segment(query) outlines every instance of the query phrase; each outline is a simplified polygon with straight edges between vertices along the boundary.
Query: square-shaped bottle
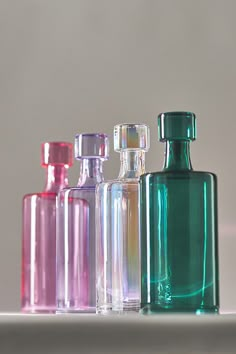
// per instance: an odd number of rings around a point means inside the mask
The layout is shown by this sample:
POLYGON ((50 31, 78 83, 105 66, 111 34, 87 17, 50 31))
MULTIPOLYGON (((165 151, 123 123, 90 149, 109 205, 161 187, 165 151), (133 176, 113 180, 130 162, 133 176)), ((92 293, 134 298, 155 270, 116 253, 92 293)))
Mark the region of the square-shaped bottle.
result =
POLYGON ((121 162, 119 175, 117 179, 98 184, 96 193, 97 231, 96 240, 97 244, 96 251, 96 267, 97 275, 96 279, 97 301, 97 313, 108 314, 137 312, 140 308, 140 234, 139 211, 139 178, 141 174, 145 172, 145 152, 149 147, 149 128, 143 124, 122 124, 114 126, 114 149, 120 153, 120 158, 121 162))
POLYGON ((57 312, 80 312, 91 313, 95 312, 96 301, 95 282, 95 231, 96 227, 95 222, 95 190, 96 184, 103 182, 103 161, 108 159, 108 139, 107 135, 98 133, 85 133, 76 135, 75 140, 75 159, 80 160, 80 173, 77 186, 61 190, 57 199, 57 252, 56 256, 57 264, 57 312))
POLYGON ((22 212, 23 216, 22 254, 21 301, 21 308, 23 312, 32 313, 54 313, 56 310, 56 199, 58 191, 68 186, 68 167, 72 165, 72 144, 63 142, 47 142, 42 144, 41 149, 41 165, 46 168, 46 182, 43 192, 25 195, 23 199, 23 208, 22 212))
POLYGON ((158 115, 158 126, 159 140, 166 142, 166 147, 164 168, 161 172, 149 173, 142 176, 140 181, 141 219, 141 301, 142 313, 171 312, 210 313, 218 313, 219 303, 218 269, 217 222, 217 180, 214 173, 193 171, 191 163, 189 148, 190 141, 196 139, 195 114, 187 112, 169 112, 158 115))

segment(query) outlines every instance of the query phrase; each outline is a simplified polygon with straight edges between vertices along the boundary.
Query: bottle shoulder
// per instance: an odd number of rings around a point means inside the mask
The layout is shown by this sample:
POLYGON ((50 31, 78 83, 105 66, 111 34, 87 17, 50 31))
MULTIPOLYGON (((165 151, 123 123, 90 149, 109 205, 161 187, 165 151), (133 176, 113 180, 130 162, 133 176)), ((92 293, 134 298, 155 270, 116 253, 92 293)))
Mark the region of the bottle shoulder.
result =
POLYGON ((31 199, 48 199, 52 200, 50 199, 55 199, 57 195, 57 193, 53 192, 40 192, 36 193, 30 193, 23 196, 23 201, 31 199))
POLYGON ((217 178, 216 174, 212 172, 204 171, 187 170, 179 171, 171 171, 165 170, 167 171, 161 170, 163 171, 149 172, 148 172, 144 174, 140 177, 140 179, 144 179, 148 177, 163 176, 185 176, 194 176, 198 177, 202 176, 202 177, 206 176, 210 176, 214 178, 217 178))
POLYGON ((141 176, 141 180, 150 179, 162 178, 171 179, 177 179, 181 178, 185 179, 203 179, 201 180, 208 179, 212 179, 216 182, 217 178, 216 174, 211 172, 205 171, 186 170, 180 171, 166 171, 162 170, 164 171, 150 172, 146 173, 141 176))
POLYGON ((86 193, 90 191, 93 192, 95 191, 96 185, 91 185, 93 186, 79 186, 67 187, 60 190, 58 194, 70 193, 74 193, 78 192, 82 193, 84 192, 86 193))
POLYGON ((139 179, 135 178, 134 179, 128 178, 130 179, 119 179, 109 180, 98 184, 97 186, 98 190, 99 188, 102 189, 107 188, 109 189, 113 187, 131 186, 135 186, 139 185, 139 179))
POLYGON ((117 179, 118 180, 113 180, 105 182, 102 183, 97 186, 97 190, 96 191, 98 195, 106 195, 107 193, 113 195, 113 196, 122 194, 124 196, 126 195, 137 194, 139 189, 139 180, 133 180, 129 179, 125 181, 117 179))

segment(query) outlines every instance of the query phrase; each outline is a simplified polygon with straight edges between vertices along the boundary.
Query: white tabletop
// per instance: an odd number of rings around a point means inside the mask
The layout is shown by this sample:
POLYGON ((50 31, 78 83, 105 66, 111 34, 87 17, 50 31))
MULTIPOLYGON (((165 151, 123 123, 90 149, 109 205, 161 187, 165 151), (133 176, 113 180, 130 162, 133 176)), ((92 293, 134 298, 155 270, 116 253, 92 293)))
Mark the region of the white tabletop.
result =
POLYGON ((118 316, 74 315, 26 315, 25 314, 0 314, 0 353, 6 354, 10 353, 39 354, 72 354, 83 353, 122 354, 176 353, 180 354, 219 353, 236 353, 236 315, 210 315, 194 316, 190 315, 118 316))

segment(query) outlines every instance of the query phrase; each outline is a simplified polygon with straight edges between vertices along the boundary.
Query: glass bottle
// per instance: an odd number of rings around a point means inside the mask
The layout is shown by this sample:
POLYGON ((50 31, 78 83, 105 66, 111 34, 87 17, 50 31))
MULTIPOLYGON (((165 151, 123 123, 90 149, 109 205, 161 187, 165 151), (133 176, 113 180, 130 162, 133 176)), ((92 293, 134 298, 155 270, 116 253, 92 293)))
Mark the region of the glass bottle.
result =
POLYGON ((145 172, 145 152, 149 147, 149 128, 143 124, 121 124, 114 127, 114 150, 120 153, 121 164, 118 179, 102 183, 97 186, 96 200, 97 212, 96 220, 97 228, 97 234, 96 238, 97 244, 96 250, 97 250, 96 266, 97 274, 96 279, 97 301, 97 313, 107 314, 108 313, 124 313, 133 311, 136 312, 140 309, 140 257, 139 238, 140 234, 139 221, 139 176, 145 172))
POLYGON ((38 313, 51 312, 55 312, 56 308, 56 196, 58 191, 68 185, 68 175, 67 173, 68 167, 72 165, 72 144, 61 142, 46 142, 41 145, 41 165, 46 168, 46 181, 44 189, 42 193, 29 194, 23 197, 23 226, 22 249, 22 270, 21 293, 21 308, 23 312, 38 313))
POLYGON ((219 305, 217 229, 217 182, 216 177, 213 173, 193 171, 190 158, 189 143, 196 139, 195 114, 188 112, 169 112, 158 115, 158 128, 159 140, 166 143, 164 169, 160 172, 143 174, 140 181, 141 217, 141 299, 142 313, 146 314, 158 312, 187 312, 199 314, 204 313, 218 313, 219 305))
POLYGON ((108 137, 104 134, 77 134, 75 140, 75 159, 81 160, 80 173, 77 186, 73 188, 68 188, 63 190, 58 194, 57 205, 58 224, 57 231, 57 312, 95 312, 96 295, 95 288, 95 188, 97 183, 101 183, 104 179, 103 174, 103 161, 108 159, 108 137))

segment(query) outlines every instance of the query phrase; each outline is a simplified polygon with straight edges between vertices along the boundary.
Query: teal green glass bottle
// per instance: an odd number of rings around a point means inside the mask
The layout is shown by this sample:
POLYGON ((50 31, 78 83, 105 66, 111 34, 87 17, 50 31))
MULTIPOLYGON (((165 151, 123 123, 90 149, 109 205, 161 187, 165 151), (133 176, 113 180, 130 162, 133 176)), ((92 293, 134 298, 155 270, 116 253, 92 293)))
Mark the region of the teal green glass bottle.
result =
POLYGON ((209 313, 219 313, 218 257, 218 250, 217 239, 218 235, 217 222, 217 179, 213 173, 193 171, 191 163, 189 146, 191 141, 196 140, 195 114, 188 112, 168 112, 158 115, 158 130, 159 140, 166 143, 164 168, 161 172, 149 173, 142 175, 140 180, 141 258, 141 313, 146 314, 172 312, 184 312, 200 314, 209 313))

